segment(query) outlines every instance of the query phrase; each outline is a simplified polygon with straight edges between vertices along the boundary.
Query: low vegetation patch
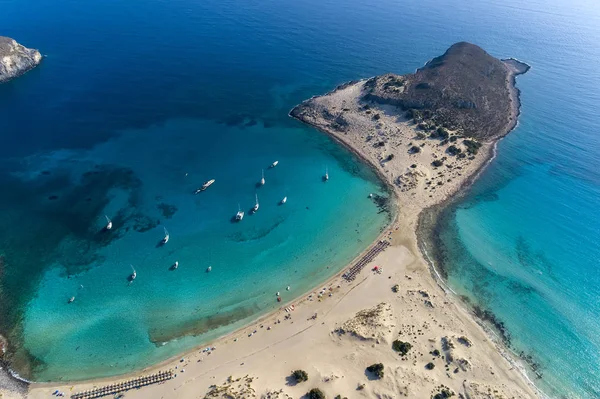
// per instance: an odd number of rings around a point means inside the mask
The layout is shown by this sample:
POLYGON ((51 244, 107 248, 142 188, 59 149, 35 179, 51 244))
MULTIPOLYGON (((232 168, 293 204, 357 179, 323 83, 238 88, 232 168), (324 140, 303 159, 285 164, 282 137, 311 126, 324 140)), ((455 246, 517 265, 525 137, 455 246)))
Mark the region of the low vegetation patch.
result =
POLYGON ((308 374, 303 370, 296 370, 292 372, 292 376, 295 380, 297 384, 298 383, 303 382, 308 380, 308 374))
POLYGON ((481 147, 481 143, 477 142, 473 140, 466 139, 462 141, 466 148, 468 153, 472 155, 476 155, 477 154, 480 147, 481 147))
POLYGON ((384 374, 384 365, 381 363, 377 363, 367 367, 367 371, 374 374, 379 379, 383 378, 384 374))
POLYGON ((321 390, 317 388, 314 388, 310 390, 307 395, 308 397, 308 399, 325 399, 325 395, 324 394, 321 390))
POLYGON ((432 395, 432 399, 447 399, 453 396, 454 396, 454 392, 448 389, 442 389, 441 391, 433 396, 432 395))
POLYGON ((403 356, 407 354, 412 347, 413 346, 409 343, 398 340, 394 340, 392 346, 393 350, 397 352, 401 355, 403 356))

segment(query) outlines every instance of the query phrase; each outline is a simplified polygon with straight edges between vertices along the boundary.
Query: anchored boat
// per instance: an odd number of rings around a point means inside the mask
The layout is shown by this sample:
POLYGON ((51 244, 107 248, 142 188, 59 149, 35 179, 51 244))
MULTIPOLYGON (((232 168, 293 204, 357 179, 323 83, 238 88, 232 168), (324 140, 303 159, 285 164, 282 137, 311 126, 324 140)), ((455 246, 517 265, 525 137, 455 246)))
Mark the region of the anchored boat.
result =
POLYGON ((243 212, 238 203, 238 211, 235 216, 235 220, 237 221, 241 221, 242 220, 244 216, 244 212, 243 212))
POLYGON ((130 265, 132 269, 132 273, 129 278, 130 281, 136 280, 135 279, 137 276, 137 274, 133 266, 131 265, 130 265))
POLYGON ((166 228, 164 228, 164 237, 161 241, 161 245, 162 245, 166 244, 169 240, 170 237, 168 232, 166 228))
POLYGON ((197 194, 201 192, 206 190, 209 187, 215 182, 215 179, 211 179, 211 180, 206 181, 201 187, 195 190, 194 194, 197 194))

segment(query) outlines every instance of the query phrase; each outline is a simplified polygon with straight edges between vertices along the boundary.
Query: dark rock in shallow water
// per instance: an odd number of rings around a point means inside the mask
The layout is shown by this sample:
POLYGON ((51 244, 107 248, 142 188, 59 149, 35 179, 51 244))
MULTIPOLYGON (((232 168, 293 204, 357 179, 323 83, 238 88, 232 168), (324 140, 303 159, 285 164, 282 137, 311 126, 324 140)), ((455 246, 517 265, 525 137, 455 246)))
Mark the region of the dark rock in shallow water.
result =
POLYGON ((19 44, 13 39, 0 36, 0 83, 6 82, 21 75, 37 66, 41 62, 42 57, 38 50, 27 48, 19 44))
POLYGON ((161 203, 157 205, 157 207, 161 212, 163 216, 167 219, 169 219, 176 213, 178 209, 176 206, 164 203, 161 203))

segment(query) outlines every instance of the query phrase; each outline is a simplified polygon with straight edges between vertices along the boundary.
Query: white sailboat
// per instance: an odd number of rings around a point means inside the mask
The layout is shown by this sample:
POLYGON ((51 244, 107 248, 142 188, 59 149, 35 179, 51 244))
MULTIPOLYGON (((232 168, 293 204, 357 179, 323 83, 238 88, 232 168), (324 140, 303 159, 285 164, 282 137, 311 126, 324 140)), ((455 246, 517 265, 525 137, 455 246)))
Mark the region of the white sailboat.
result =
POLYGON ((238 211, 235 216, 235 220, 237 221, 241 221, 242 220, 244 216, 244 212, 243 212, 238 203, 238 211))
POLYGON ((172 265, 172 269, 175 270, 178 268, 178 261, 174 261, 176 262, 172 265))
POLYGON ((106 215, 105 216, 105 217, 107 221, 107 225, 105 227, 106 230, 111 230, 112 228, 112 222, 110 218, 106 215))
POLYGON ((280 202, 281 204, 285 204, 287 201, 287 196, 285 196, 280 202))
POLYGON ((135 278, 137 277, 137 274, 133 266, 131 265, 130 265, 132 269, 132 273, 129 278, 131 282, 132 281, 136 279, 135 278))
POLYGON ((278 161, 277 160, 275 161, 271 164, 270 168, 273 168, 277 166, 278 165, 278 161))
POLYGON ((257 194, 255 194, 256 201, 254 207, 252 208, 252 212, 255 213, 257 212, 259 208, 259 204, 257 194))
POLYGON ((206 270, 206 272, 211 272, 212 268, 212 266, 209 266, 206 270))
POLYGON ((326 166, 326 169, 324 177, 323 176, 324 181, 328 181, 329 177, 328 173, 328 169, 326 166))
POLYGON ((264 168, 262 171, 262 177, 260 181, 260 185, 264 185, 265 183, 264 172, 264 168))
POLYGON ((73 295, 68 301, 69 304, 73 302, 75 299, 75 298, 73 295))
POLYGON ((168 232, 166 228, 164 228, 164 232, 165 236, 164 237, 161 241, 162 246, 163 245, 165 244, 169 241, 169 237, 170 237, 168 232))

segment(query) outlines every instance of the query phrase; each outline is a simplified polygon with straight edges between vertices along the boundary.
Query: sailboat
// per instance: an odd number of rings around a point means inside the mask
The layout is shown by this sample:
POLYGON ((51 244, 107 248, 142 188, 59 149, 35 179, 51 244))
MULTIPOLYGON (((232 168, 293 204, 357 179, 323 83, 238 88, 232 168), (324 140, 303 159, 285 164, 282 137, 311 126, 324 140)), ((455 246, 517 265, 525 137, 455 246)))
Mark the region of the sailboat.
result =
POLYGON ((174 261, 176 262, 171 266, 172 270, 176 270, 178 267, 178 261, 174 261))
POLYGON ((242 220, 244 216, 244 212, 243 212, 238 203, 238 211, 235 216, 235 220, 237 221, 241 221, 242 220))
POLYGON ((255 213, 257 212, 259 208, 259 204, 257 194, 255 194, 256 201, 254 207, 252 208, 252 212, 255 213))
POLYGON ((264 185, 265 183, 264 172, 264 168, 262 171, 262 177, 260 181, 260 185, 264 185))
POLYGON ((270 168, 273 168, 277 166, 278 165, 278 161, 277 160, 273 162, 270 166, 270 168))
POLYGON ((209 266, 206 270, 207 274, 209 272, 211 272, 212 268, 212 266, 209 266))
POLYGON ((164 228, 164 233, 165 235, 161 242, 162 245, 166 244, 169 240, 169 234, 166 228, 164 228))
POLYGON ((132 269, 132 273, 129 278, 130 281, 132 282, 137 276, 137 274, 133 266, 131 265, 130 265, 132 269))
POLYGON ((107 225, 105 227, 106 230, 111 230, 112 228, 112 222, 110 218, 106 215, 105 216, 105 217, 107 221, 107 225))
POLYGON ((287 201, 287 196, 285 196, 280 202, 281 204, 285 204, 287 201))
POLYGON ((73 302, 75 299, 75 298, 73 295, 68 301, 69 304, 73 302))
POLYGON ((328 181, 329 177, 328 172, 328 170, 326 166, 326 171, 324 176, 323 177, 324 181, 328 181))

